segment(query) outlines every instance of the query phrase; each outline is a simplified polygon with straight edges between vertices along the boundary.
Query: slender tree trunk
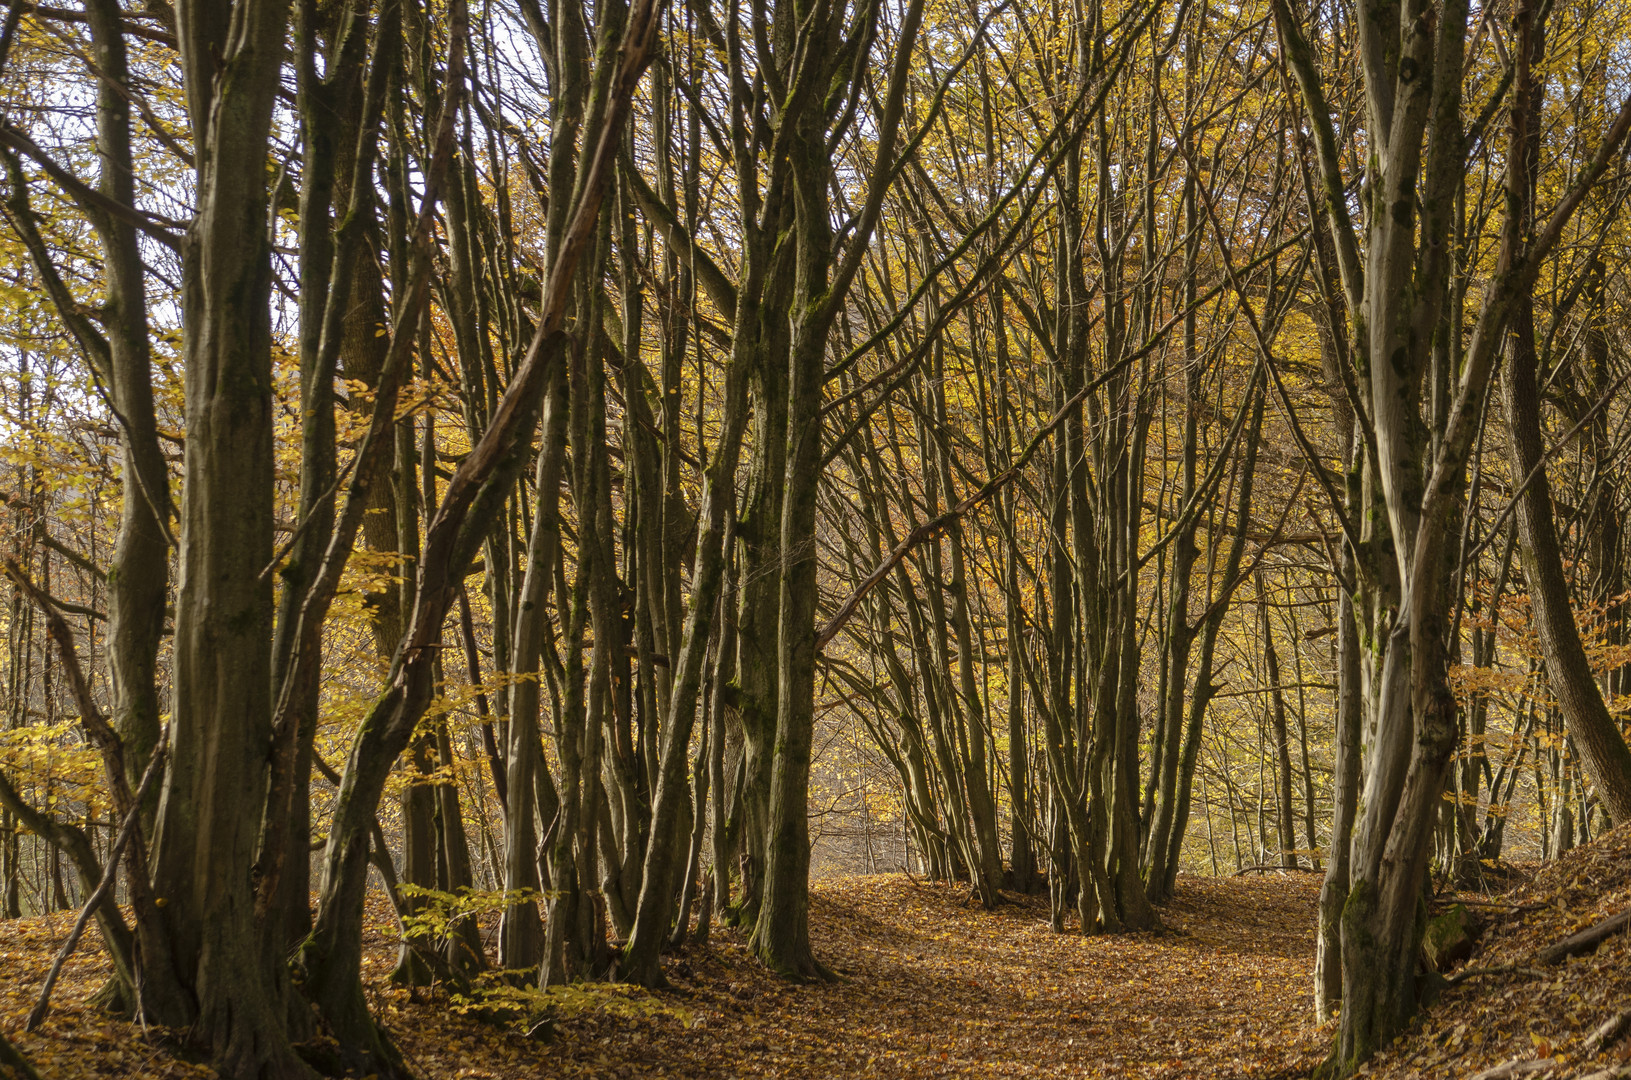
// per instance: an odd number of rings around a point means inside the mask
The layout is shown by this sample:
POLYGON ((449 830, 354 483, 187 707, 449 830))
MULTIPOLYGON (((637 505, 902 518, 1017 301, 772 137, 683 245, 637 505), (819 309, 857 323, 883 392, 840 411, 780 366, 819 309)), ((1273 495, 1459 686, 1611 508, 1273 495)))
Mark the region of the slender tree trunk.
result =
MULTIPOLYGON (((554 782, 542 758, 539 724, 542 673, 541 656, 547 617, 546 604, 559 546, 558 505, 566 438, 566 385, 561 373, 554 374, 544 400, 543 437, 536 464, 535 508, 510 657, 518 675, 509 690, 510 711, 506 763, 505 867, 504 888, 510 892, 541 887, 537 870, 539 822, 545 831, 552 828, 561 803, 554 782)), ((501 919, 497 963, 503 970, 533 969, 543 960, 543 926, 535 899, 507 907, 501 919)))
POLYGON ((1548 681, 1581 755, 1581 761, 1613 823, 1631 820, 1631 752, 1608 710, 1584 649, 1570 601, 1570 592, 1553 519, 1551 490, 1544 466, 1532 296, 1525 295, 1517 303, 1510 346, 1501 372, 1507 422, 1507 444, 1515 483, 1527 483, 1518 496, 1515 513, 1523 568, 1548 681))
POLYGON ((1278 652, 1274 642, 1265 582, 1260 569, 1256 574, 1257 600, 1260 632, 1264 654, 1264 668, 1269 690, 1268 706, 1272 732, 1275 742, 1277 831, 1280 848, 1279 865, 1289 869, 1296 869, 1300 863, 1294 853, 1296 844, 1289 737, 1278 652))
MULTIPOLYGON (((1341 592, 1338 603, 1335 655, 1337 678, 1335 753, 1332 797, 1333 815, 1325 875, 1320 892, 1315 970, 1315 1014, 1321 1023, 1330 1019, 1342 997, 1341 919, 1349 888, 1351 837, 1358 803, 1361 772, 1361 705, 1359 645, 1352 598, 1341 592)), ((1347 574, 1354 574, 1355 562, 1351 557, 1344 559, 1347 574)))

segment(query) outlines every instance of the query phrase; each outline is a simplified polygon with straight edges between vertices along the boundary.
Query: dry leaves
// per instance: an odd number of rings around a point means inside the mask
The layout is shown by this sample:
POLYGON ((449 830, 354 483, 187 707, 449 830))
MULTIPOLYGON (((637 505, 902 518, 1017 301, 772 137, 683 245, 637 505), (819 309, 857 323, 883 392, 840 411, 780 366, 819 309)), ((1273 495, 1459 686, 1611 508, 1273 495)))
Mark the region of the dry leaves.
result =
MULTIPOLYGON (((740 936, 717 930, 711 945, 678 953, 666 965, 672 986, 656 996, 670 1008, 644 1016, 589 1010, 562 1022, 548 1045, 447 1011, 445 999, 386 986, 395 948, 384 935, 373 935, 366 963, 374 1006, 420 1074, 428 1078, 613 1077, 1116 1077, 1205 1078, 1307 1075, 1322 1041, 1305 1028, 1310 1012, 1313 908, 1319 880, 1311 875, 1273 875, 1254 880, 1182 878, 1176 901, 1161 911, 1167 934, 1086 938, 1049 932, 1045 901, 1021 898, 990 914, 967 902, 967 890, 883 875, 817 884, 812 899, 813 936, 820 956, 843 977, 833 985, 789 986, 755 964, 740 936)), ((4 985, 4 1028, 50 1077, 196 1077, 209 1071, 175 1059, 164 1041, 84 1006, 104 972, 93 947, 75 957, 55 1000, 60 1003, 37 1036, 18 1030, 51 950, 66 932, 67 916, 7 924, 0 964, 4 985)))
POLYGON ((0 922, 0 1027, 46 1080, 77 1080, 84 1077, 126 1077, 145 1080, 199 1080, 216 1076, 212 1069, 176 1056, 177 1047, 157 1031, 143 1032, 135 1025, 113 1018, 87 1001, 112 974, 94 930, 88 931, 75 955, 68 961, 51 999, 52 1009, 39 1033, 23 1034, 22 1025, 35 1000, 53 955, 67 936, 77 913, 65 912, 48 916, 0 922))

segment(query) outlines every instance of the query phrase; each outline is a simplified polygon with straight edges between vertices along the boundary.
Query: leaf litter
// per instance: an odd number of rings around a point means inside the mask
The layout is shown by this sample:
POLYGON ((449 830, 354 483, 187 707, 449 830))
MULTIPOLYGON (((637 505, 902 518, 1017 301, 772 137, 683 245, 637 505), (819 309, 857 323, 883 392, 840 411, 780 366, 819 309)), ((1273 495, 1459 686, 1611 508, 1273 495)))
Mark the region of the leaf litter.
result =
MULTIPOLYGON (((430 1080, 553 1078, 1129 1077, 1282 1080, 1309 1076, 1331 1048, 1335 1026, 1312 1024, 1313 925, 1320 877, 1286 872, 1248 879, 1180 876, 1176 899, 1160 909, 1165 933, 1088 936, 1050 932, 1045 899, 1004 894, 1006 904, 986 913, 960 888, 891 875, 834 879, 811 888, 812 935, 818 954, 840 977, 833 983, 790 986, 757 965, 741 932, 716 927, 709 945, 689 946, 664 958, 668 986, 656 992, 586 987, 546 1042, 451 1009, 447 994, 390 985, 397 946, 388 906, 374 897, 364 965, 371 1004, 418 1074, 430 1080)), ((1370 1080, 1622 1080, 1631 1076, 1631 932, 1611 935, 1595 951, 1547 966, 1539 954, 1562 939, 1631 908, 1631 831, 1628 825, 1537 870, 1501 896, 1443 893, 1432 910, 1466 902, 1483 923, 1478 945, 1400 1038, 1357 1073, 1370 1080)), ((0 1028, 52 1080, 94 1077, 166 1080, 213 1076, 173 1033, 113 1018, 89 1001, 111 970, 91 941, 69 961, 41 1031, 21 1031, 51 956, 68 932, 74 912, 0 923, 0 1028)))
MULTIPOLYGON (((396 957, 393 937, 373 931, 364 965, 372 1005, 420 1076, 461 1080, 508 1080, 523 1077, 833 1078, 838 1077, 1274 1077, 1305 1074, 1318 1061, 1318 1040, 1308 1038, 1317 875, 1286 874, 1250 879, 1181 878, 1176 899, 1161 910, 1166 933, 1090 936, 1050 932, 1045 900, 1014 896, 992 913, 970 901, 966 887, 929 884, 896 874, 815 883, 811 899, 812 935, 819 957, 839 975, 837 983, 790 986, 754 961, 742 933, 716 928, 709 944, 676 951, 664 963, 669 986, 652 994, 646 1008, 584 1006, 560 1018, 548 1043, 450 1010, 446 995, 394 988, 386 979, 396 957)), ((98 950, 85 946, 69 964, 44 1027, 32 1035, 20 1030, 46 964, 73 916, 64 914, 7 924, 0 949, 1 1025, 47 1077, 201 1077, 210 1070, 176 1056, 177 1040, 103 1014, 86 1002, 108 973, 98 950)), ((390 916, 377 906, 371 910, 381 927, 390 916)))

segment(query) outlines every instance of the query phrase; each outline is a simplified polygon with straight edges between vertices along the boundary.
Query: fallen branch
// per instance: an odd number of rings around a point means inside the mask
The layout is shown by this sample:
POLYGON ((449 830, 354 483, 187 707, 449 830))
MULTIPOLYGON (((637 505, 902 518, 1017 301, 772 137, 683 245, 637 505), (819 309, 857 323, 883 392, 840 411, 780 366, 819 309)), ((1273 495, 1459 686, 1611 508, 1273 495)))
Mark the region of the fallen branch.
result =
POLYGON ((1552 1058, 1531 1059, 1512 1060, 1504 1064, 1487 1069, 1475 1075, 1471 1080, 1509 1080, 1545 1071, 1557 1066, 1559 1062, 1552 1058))
POLYGON ((1451 904, 1458 904, 1483 907, 1500 908, 1507 913, 1517 913, 1540 910, 1547 905, 1537 903, 1517 904, 1507 901, 1491 900, 1452 896, 1447 902, 1451 904))
POLYGON ((1547 978, 1547 973, 1538 969, 1521 965, 1505 965, 1496 967, 1472 969, 1463 971, 1449 978, 1445 982, 1446 987, 1454 986, 1475 977, 1517 973, 1539 978, 1547 978))
POLYGON ((1542 964, 1555 964, 1568 957, 1593 951, 1609 937, 1631 926, 1631 909, 1604 920, 1585 930, 1580 931, 1545 949, 1538 955, 1542 964))
POLYGON ((1621 1011, 1612 1016, 1591 1033, 1582 1045, 1582 1054, 1592 1055, 1618 1040, 1631 1026, 1631 1011, 1621 1011))
POLYGON ((85 903, 68 937, 52 962, 38 999, 25 1024, 25 1031, 33 1032, 40 1026, 48 1012, 51 994, 64 964, 76 947, 90 919, 111 891, 117 879, 119 858, 137 829, 143 800, 161 769, 167 746, 167 731, 161 730, 160 738, 138 787, 137 792, 106 860, 104 872, 99 884, 85 903))

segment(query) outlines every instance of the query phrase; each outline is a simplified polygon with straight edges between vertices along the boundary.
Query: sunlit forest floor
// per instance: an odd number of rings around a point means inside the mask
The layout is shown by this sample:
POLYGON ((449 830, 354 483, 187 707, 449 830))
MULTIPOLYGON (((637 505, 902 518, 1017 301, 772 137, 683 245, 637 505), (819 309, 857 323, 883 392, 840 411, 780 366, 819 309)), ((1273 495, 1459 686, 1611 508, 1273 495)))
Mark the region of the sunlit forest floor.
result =
MULTIPOLYGON (((1175 901, 1160 910, 1167 933, 1086 938, 1049 932, 1045 900, 1020 897, 989 914, 967 900, 966 890, 892 876, 845 878, 817 885, 811 904, 817 952, 842 981, 794 988, 763 972, 735 932, 716 930, 709 945, 690 947, 669 959, 670 988, 649 996, 595 991, 568 1006, 548 1042, 450 1011, 446 997, 387 985, 396 945, 384 931, 373 934, 368 961, 375 1007, 418 1072, 426 1078, 611 1077, 1025 1077, 1286 1078, 1307 1076, 1328 1047, 1331 1033, 1311 1026, 1312 925, 1319 877, 1304 873, 1221 879, 1183 877, 1175 901)), ((1631 833, 1621 830, 1478 910, 1493 923, 1468 967, 1519 967, 1466 981, 1447 991, 1410 1035, 1365 1072, 1375 1077, 1467 1077, 1501 1062, 1553 1056, 1558 1067, 1534 1076, 1584 1077, 1620 1059, 1612 1046, 1593 1059, 1580 1046, 1604 1017, 1631 1006, 1627 937, 1613 939, 1596 954, 1534 975, 1525 967, 1535 950, 1631 902, 1631 833)), ((106 1018, 85 1003, 106 972, 97 949, 86 946, 70 964, 45 1027, 33 1036, 19 1031, 53 951, 67 934, 71 914, 8 923, 0 940, 0 1023, 49 1078, 209 1076, 209 1069, 178 1059, 162 1034, 106 1018)))
MULTIPOLYGON (((897 875, 840 879, 816 885, 812 899, 812 931, 818 954, 842 979, 829 985, 790 986, 765 973, 752 959, 742 935, 716 929, 708 946, 687 948, 669 961, 670 988, 655 995, 587 1005, 558 1023, 553 1040, 543 1043, 494 1025, 450 1014, 445 998, 386 986, 396 947, 384 934, 374 936, 368 960, 377 1008, 419 1073, 428 1078, 595 1077, 1102 1076, 1201 1077, 1294 1075, 1313 1062, 1296 1032, 1309 1015, 1316 875, 1302 874, 1239 879, 1182 878, 1176 902, 1161 910, 1167 934, 1086 938, 1049 932, 1045 899, 1019 899, 989 914, 967 899, 967 889, 928 884, 897 875)), ((157 1036, 89 1009, 85 1001, 106 972, 90 940, 70 964, 54 998, 54 1010, 37 1036, 19 1030, 53 952, 67 934, 71 914, 8 923, 0 949, 4 1027, 47 1076, 173 1077, 210 1075, 209 1070, 174 1059, 157 1036)))

